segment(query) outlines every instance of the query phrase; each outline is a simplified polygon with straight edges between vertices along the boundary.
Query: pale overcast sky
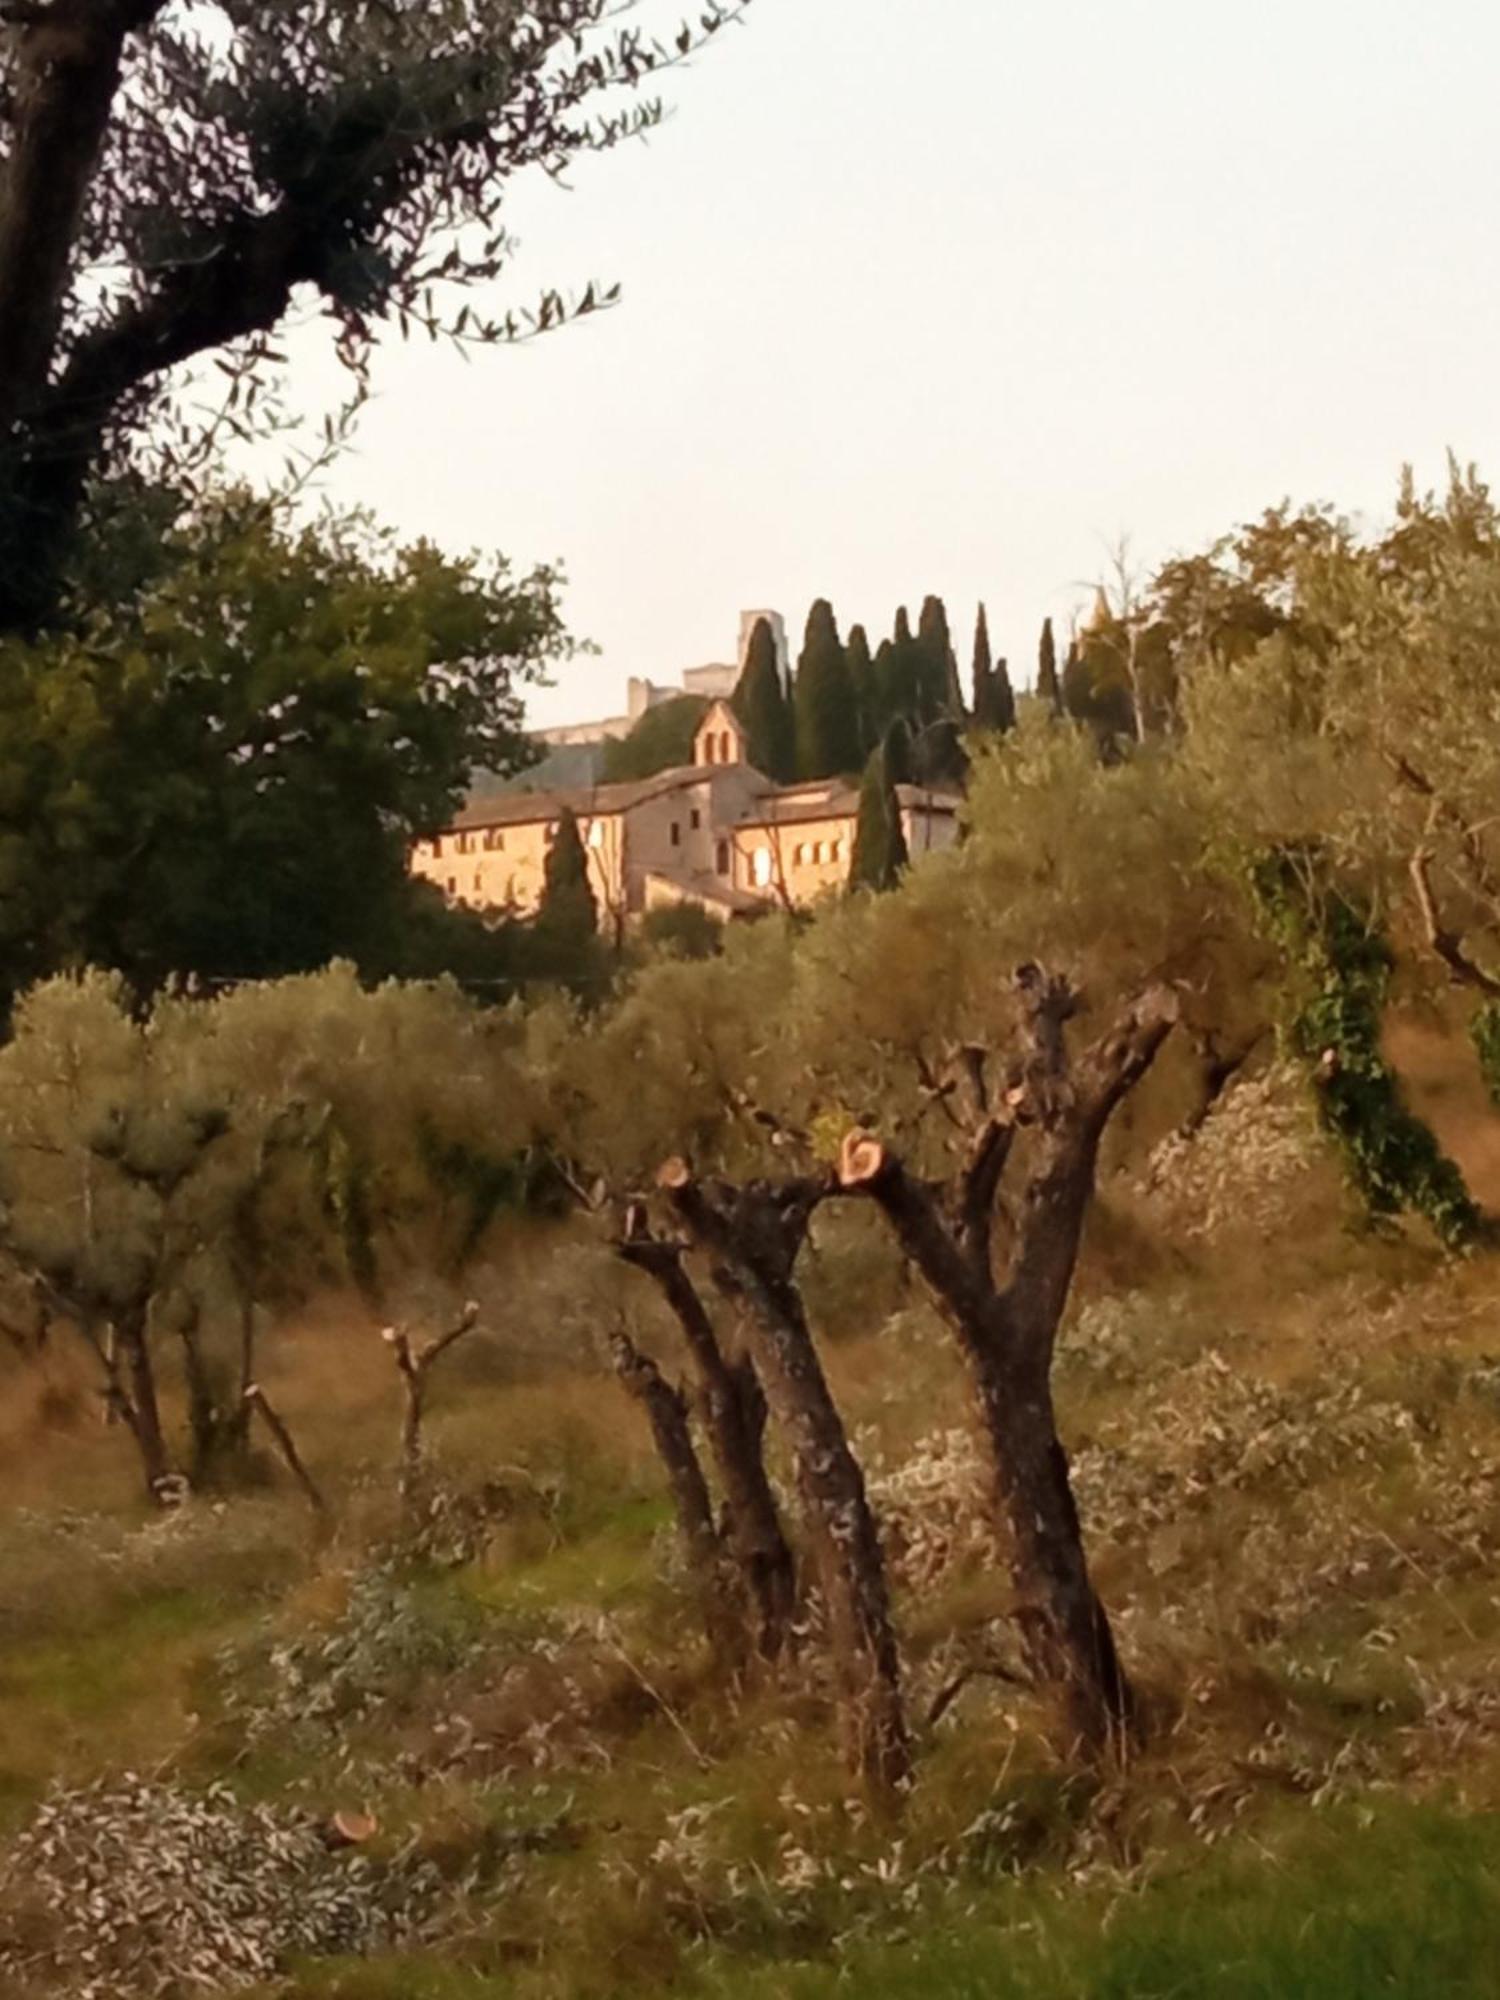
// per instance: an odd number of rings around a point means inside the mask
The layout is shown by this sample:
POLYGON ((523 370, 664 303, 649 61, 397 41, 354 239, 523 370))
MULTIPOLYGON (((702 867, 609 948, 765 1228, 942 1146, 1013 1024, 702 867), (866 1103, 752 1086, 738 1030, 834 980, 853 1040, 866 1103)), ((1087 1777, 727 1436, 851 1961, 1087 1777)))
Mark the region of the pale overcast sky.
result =
POLYGON ((1480 0, 754 0, 746 22, 668 84, 674 116, 650 142, 580 166, 573 193, 527 186, 510 208, 522 245, 505 297, 618 277, 626 289, 619 311, 521 350, 464 361, 421 345, 382 358, 379 402, 333 486, 410 533, 566 563, 570 627, 602 648, 531 705, 539 722, 615 711, 628 673, 673 679, 685 666, 732 656, 739 608, 775 604, 799 627, 816 594, 880 636, 898 602, 944 594, 966 658, 975 600, 987 598, 997 646, 1029 678, 1041 616, 1067 614, 1123 529, 1143 563, 1194 546, 1284 495, 1384 511, 1405 458, 1436 481, 1449 444, 1500 478, 1500 168, 1494 139, 1500 8, 1480 0))

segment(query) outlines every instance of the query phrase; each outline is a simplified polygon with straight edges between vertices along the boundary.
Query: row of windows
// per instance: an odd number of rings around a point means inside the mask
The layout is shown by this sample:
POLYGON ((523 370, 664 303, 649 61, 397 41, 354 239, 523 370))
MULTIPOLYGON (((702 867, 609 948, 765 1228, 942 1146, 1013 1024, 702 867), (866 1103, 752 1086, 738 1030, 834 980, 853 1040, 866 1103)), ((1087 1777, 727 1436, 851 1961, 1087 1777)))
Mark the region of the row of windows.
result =
MULTIPOLYGON (((461 856, 477 852, 503 852, 505 848, 505 837, 503 831, 496 829, 487 829, 480 833, 464 831, 452 836, 452 850, 461 856)), ((431 851, 435 858, 442 858, 448 842, 440 835, 431 841, 431 851)))
MULTIPOLYGON (((837 838, 828 841, 798 842, 791 849, 791 865, 795 868, 842 864, 845 858, 845 841, 837 838)), ((452 837, 455 851, 462 856, 478 852, 504 852, 506 835, 500 829, 487 829, 482 832, 462 832, 452 837)), ((771 880, 772 855, 768 849, 757 849, 752 856, 752 877, 762 887, 771 880)), ((584 837, 589 848, 597 852, 605 846, 606 822, 598 819, 587 826, 584 837)), ((731 843, 721 839, 716 846, 716 872, 728 876, 732 871, 731 843)), ((682 846, 682 824, 672 820, 668 831, 672 847, 682 846)), ((431 842, 433 855, 441 858, 446 844, 441 836, 431 842)), ((689 819, 694 832, 701 829, 702 814, 694 808, 689 819)), ((544 829, 544 843, 550 847, 556 836, 555 824, 544 829)))
MULTIPOLYGON (((481 852, 504 852, 506 847, 505 833, 499 829, 486 829, 481 832, 464 831, 451 837, 452 851, 463 856, 481 852)), ((604 820, 589 823, 582 831, 587 845, 597 851, 605 845, 606 827, 604 820)), ((449 840, 440 835, 430 842, 432 856, 442 858, 449 845, 449 840)), ((556 839, 557 826, 554 822, 543 829, 544 844, 550 847, 556 839)), ((700 814, 695 811, 692 816, 695 829, 700 824, 700 814)), ((677 829, 674 824, 673 839, 677 845, 677 829)))

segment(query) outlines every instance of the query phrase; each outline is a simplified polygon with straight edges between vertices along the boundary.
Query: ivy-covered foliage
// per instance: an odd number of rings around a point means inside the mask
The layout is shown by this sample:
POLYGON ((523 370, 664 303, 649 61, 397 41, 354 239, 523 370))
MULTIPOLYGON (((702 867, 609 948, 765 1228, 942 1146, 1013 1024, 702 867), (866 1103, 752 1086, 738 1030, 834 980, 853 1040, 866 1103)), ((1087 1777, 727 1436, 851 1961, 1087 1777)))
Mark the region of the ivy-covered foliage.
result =
POLYGON ((1500 1107, 1500 1002, 1489 1002, 1477 1012, 1471 1021, 1469 1032, 1478 1056, 1482 1075, 1492 1101, 1500 1107))
POLYGON ((1310 1075, 1322 1123, 1338 1144, 1351 1179, 1374 1218, 1410 1211, 1423 1216, 1448 1248, 1461 1248, 1473 1240, 1481 1219, 1457 1165, 1444 1154, 1430 1128, 1403 1103, 1397 1080, 1381 1049, 1381 1020, 1395 958, 1370 909, 1327 879, 1327 871, 1316 849, 1275 849, 1252 862, 1249 880, 1262 923, 1294 969, 1296 1004, 1285 1032, 1288 1047, 1310 1075))

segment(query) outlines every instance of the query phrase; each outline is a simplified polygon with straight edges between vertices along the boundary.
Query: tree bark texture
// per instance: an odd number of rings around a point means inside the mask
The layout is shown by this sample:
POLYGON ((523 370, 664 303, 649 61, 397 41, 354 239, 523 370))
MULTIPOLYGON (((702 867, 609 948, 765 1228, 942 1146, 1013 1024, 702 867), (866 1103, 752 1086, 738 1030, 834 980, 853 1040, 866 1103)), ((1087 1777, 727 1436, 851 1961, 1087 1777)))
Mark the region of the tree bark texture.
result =
POLYGON ((838 1178, 845 1189, 874 1199, 954 1333, 967 1365, 989 1459, 994 1511, 1009 1535, 1018 1620, 1030 1666, 1039 1683, 1061 1691, 1070 1735, 1093 1752, 1119 1742, 1134 1729, 1135 1707, 1104 1608, 1093 1588, 1051 1394, 1050 1369, 1094 1187, 1099 1145, 1112 1112, 1147 1070, 1178 1017, 1175 996, 1164 988, 1148 991, 1097 1044, 1073 1061, 1064 1034, 1077 1002, 1067 983, 1024 967, 1017 980, 1023 1015, 1013 1065, 994 1093, 970 1060, 971 1131, 966 1161, 951 1180, 935 1183, 919 1178, 876 1137, 856 1130, 844 1142, 838 1178), (991 1224, 1014 1137, 1025 1129, 1030 1140, 1025 1175, 1012 1210, 1008 1269, 996 1278, 991 1224))
POLYGON ((623 1260, 653 1278, 682 1330, 696 1380, 696 1403, 707 1437, 722 1495, 722 1528, 724 1545, 735 1566, 750 1611, 755 1653, 768 1664, 782 1656, 790 1641, 797 1611, 796 1559, 787 1540, 764 1459, 767 1404, 752 1358, 747 1353, 731 1359, 725 1353, 707 1308, 684 1263, 684 1245, 650 1235, 639 1211, 633 1209, 624 1235, 615 1248, 623 1260))
POLYGON ((428 1377, 439 1358, 478 1323, 478 1305, 470 1301, 451 1327, 417 1349, 404 1329, 385 1327, 381 1337, 391 1347, 405 1393, 400 1439, 398 1488, 404 1514, 410 1524, 418 1519, 425 1496, 425 1468, 423 1434, 428 1377))
POLYGON ((687 1398, 664 1377, 656 1363, 620 1331, 611 1337, 611 1355, 616 1374, 627 1392, 645 1411, 658 1456, 666 1472, 681 1543, 700 1602, 710 1650, 722 1671, 734 1676, 742 1662, 745 1634, 725 1564, 708 1484, 693 1441, 687 1398))
POLYGON ((156 1503, 162 1505, 177 1483, 163 1428, 148 1334, 148 1308, 143 1304, 133 1304, 114 1319, 116 1350, 128 1397, 127 1421, 138 1446, 148 1493, 156 1503))
POLYGON ((790 1439, 806 1523, 827 1612, 846 1746, 850 1767, 878 1793, 900 1787, 910 1772, 910 1753, 883 1555, 863 1477, 823 1371, 792 1273, 812 1208, 832 1187, 826 1182, 738 1187, 696 1181, 682 1162, 665 1165, 659 1181, 696 1243, 728 1267, 745 1301, 755 1358, 775 1415, 790 1439))

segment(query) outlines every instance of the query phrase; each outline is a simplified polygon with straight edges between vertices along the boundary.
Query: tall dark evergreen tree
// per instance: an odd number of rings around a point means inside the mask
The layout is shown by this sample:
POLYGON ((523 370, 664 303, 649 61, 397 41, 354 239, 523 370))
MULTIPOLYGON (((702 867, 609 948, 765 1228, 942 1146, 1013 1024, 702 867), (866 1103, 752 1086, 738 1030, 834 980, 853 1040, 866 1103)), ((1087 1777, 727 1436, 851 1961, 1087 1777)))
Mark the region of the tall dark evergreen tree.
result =
POLYGON ((591 947, 598 933, 598 906, 589 875, 588 859, 576 817, 571 808, 563 808, 545 864, 543 892, 536 920, 537 933, 559 947, 576 945, 581 956, 591 947))
POLYGON ((1075 720, 1084 721, 1089 720, 1091 709, 1091 677, 1079 642, 1076 636, 1070 643, 1061 674, 1059 709, 1075 720))
POLYGON ((856 624, 850 630, 845 653, 858 717, 861 754, 866 756, 879 739, 881 719, 875 663, 872 659, 867 634, 862 624, 856 624))
POLYGON ((924 601, 920 615, 917 637, 920 660, 920 720, 926 723, 942 715, 961 722, 966 714, 946 609, 942 599, 930 594, 924 601))
POLYGON ((896 643, 890 638, 882 640, 876 651, 872 671, 872 703, 867 724, 867 752, 875 747, 896 711, 893 706, 898 682, 898 657, 896 643))
POLYGON ((1008 662, 1003 656, 995 665, 991 677, 992 727, 1001 732, 1007 732, 1015 727, 1017 716, 1016 700, 1008 669, 1008 662))
POLYGON ((914 727, 924 719, 922 712, 923 658, 920 646, 912 631, 907 610, 904 606, 897 611, 893 639, 882 645, 876 659, 879 732, 882 736, 892 720, 901 718, 914 727))
MULTIPOLYGON (((896 786, 887 752, 891 742, 891 737, 871 754, 863 773, 849 879, 850 890, 866 889, 881 893, 894 887, 909 858, 896 786)), ((892 732, 905 732, 902 723, 892 724, 892 732)))
POLYGON ((819 778, 857 770, 860 765, 859 719, 848 664, 831 605, 820 598, 810 612, 794 690, 794 715, 798 774, 804 778, 819 778))
POLYGON ((907 724, 898 716, 889 724, 879 746, 884 759, 886 775, 894 786, 915 782, 912 736, 907 724))
POLYGON ((972 690, 972 711, 975 728, 988 729, 994 726, 991 719, 991 691, 993 676, 993 660, 985 605, 981 602, 978 609, 975 632, 971 680, 972 690))
POLYGON ((1056 649, 1051 618, 1046 618, 1041 634, 1036 692, 1052 714, 1060 716, 1063 712, 1062 692, 1058 671, 1056 649))
POLYGON ((753 629, 743 670, 731 703, 746 729, 748 762, 757 770, 781 783, 790 782, 795 775, 796 747, 792 708, 784 685, 775 637, 769 621, 760 619, 753 629))

